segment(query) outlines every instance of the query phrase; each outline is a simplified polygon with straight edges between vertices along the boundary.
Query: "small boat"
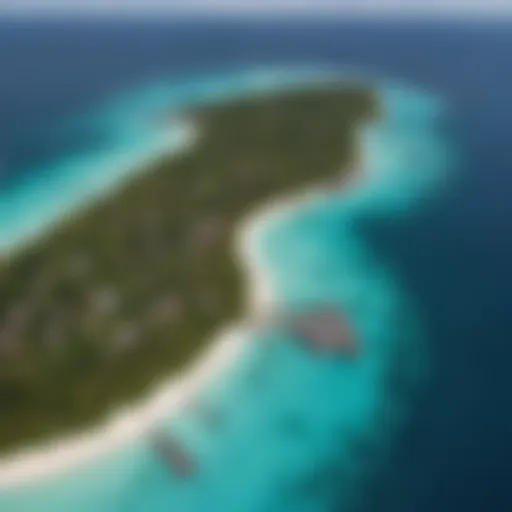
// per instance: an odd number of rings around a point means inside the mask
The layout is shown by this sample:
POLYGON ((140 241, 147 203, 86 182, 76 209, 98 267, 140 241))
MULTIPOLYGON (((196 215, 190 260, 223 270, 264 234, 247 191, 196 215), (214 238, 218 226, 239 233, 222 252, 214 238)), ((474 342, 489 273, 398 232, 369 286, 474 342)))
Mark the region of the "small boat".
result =
POLYGON ((340 353, 346 356, 355 356, 359 350, 359 347, 355 340, 354 334, 347 321, 339 311, 331 308, 319 308, 314 310, 292 315, 287 321, 289 331, 298 337, 303 344, 318 352, 331 352, 340 353))
POLYGON ((178 440, 177 440, 170 435, 159 432, 153 432, 150 438, 151 445, 154 451, 164 463, 172 472, 181 477, 188 477, 196 471, 196 466, 195 462, 191 456, 183 447, 178 440))

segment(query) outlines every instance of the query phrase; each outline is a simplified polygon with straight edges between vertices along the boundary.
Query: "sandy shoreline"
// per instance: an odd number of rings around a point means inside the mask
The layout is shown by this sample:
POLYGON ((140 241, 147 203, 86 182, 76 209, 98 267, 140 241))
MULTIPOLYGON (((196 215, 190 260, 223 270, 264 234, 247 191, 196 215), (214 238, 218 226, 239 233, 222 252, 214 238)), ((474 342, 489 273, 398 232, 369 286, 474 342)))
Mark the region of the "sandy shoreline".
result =
POLYGON ((232 328, 225 331, 221 336, 189 371, 175 377, 165 384, 160 384, 155 391, 150 392, 150 396, 129 407, 123 409, 115 413, 98 427, 77 435, 71 436, 62 440, 48 443, 44 446, 26 449, 0 460, 0 490, 17 485, 28 484, 40 478, 56 476, 78 466, 85 464, 122 446, 148 431, 154 425, 182 409, 200 388, 206 385, 211 378, 235 357, 241 346, 239 342, 242 333, 241 329, 232 328))

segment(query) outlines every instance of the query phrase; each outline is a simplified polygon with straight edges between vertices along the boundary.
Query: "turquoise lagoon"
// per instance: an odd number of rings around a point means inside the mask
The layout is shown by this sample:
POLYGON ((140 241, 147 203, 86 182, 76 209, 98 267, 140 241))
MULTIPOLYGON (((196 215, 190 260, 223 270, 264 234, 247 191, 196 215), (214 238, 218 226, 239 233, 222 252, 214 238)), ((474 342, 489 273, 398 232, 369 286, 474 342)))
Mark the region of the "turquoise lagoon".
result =
MULTIPOLYGON (((202 407, 215 410, 219 421, 212 425, 201 416, 201 407, 166 421, 161 427, 177 437, 198 464, 198 471, 186 480, 170 473, 153 452, 145 437, 72 472, 22 486, 0 490, 0 510, 31 512, 112 512, 180 511, 244 512, 357 510, 363 504, 389 453, 400 440, 400 426, 413 409, 428 376, 428 352, 413 303, 397 275, 370 247, 359 226, 362 219, 407 215, 441 187, 450 166, 450 147, 442 127, 443 105, 432 96, 415 88, 377 80, 383 114, 378 122, 361 128, 360 137, 363 153, 361 178, 345 190, 334 188, 309 199, 253 231, 259 259, 275 288, 278 302, 291 309, 328 304, 349 317, 361 346, 361 354, 354 360, 315 355, 302 348, 290 335, 271 328, 245 334, 249 342, 235 365, 194 400, 202 407)), ((121 178, 118 156, 142 163, 163 145, 161 134, 140 124, 164 107, 176 107, 177 115, 182 106, 244 94, 299 86, 334 76, 330 71, 293 71, 261 70, 188 79, 179 84, 157 84, 152 88, 117 100, 87 121, 111 127, 113 144, 111 154, 90 155, 104 164, 86 175, 76 170, 86 162, 63 162, 51 174, 59 185, 77 192, 67 200, 83 199, 78 184, 82 179, 94 184, 90 194, 121 178), (119 174, 106 172, 115 163, 119 174), (140 137, 137 146, 130 143, 140 137)), ((35 194, 32 188, 0 203, 1 245, 8 247, 27 226, 37 229, 21 208, 23 194, 35 194)), ((53 184, 38 192, 45 223, 69 205, 52 203, 53 184)), ((186 137, 178 122, 175 141, 177 147, 186 137)))

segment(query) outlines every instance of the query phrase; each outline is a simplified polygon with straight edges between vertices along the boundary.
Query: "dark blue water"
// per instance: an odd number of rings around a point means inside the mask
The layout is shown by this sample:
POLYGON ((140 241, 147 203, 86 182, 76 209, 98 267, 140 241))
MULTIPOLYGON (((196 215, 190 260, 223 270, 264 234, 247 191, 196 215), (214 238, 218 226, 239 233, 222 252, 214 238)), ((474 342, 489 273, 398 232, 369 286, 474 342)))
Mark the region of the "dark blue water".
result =
POLYGON ((261 63, 323 63, 368 70, 420 84, 443 95, 451 108, 451 128, 463 151, 460 172, 448 193, 413 218, 384 224, 367 223, 368 238, 377 251, 393 264, 424 313, 433 357, 432 385, 382 480, 382 489, 376 489, 372 510, 415 511, 512 511, 512 495, 507 468, 512 457, 512 394, 512 346, 512 227, 512 153, 508 142, 512 126, 512 62, 509 54, 512 43, 512 24, 430 24, 302 22, 184 22, 182 23, 46 22, 0 23, 0 163, 3 175, 0 187, 17 179, 35 164, 95 142, 94 132, 77 130, 72 137, 62 127, 66 119, 125 89, 160 76, 261 63))

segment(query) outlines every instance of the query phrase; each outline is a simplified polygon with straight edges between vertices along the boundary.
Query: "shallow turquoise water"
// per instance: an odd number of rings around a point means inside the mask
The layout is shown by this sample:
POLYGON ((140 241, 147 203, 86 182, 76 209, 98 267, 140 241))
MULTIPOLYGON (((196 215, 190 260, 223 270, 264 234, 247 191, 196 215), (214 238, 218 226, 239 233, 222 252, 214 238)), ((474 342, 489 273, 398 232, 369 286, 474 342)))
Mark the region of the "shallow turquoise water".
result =
MULTIPOLYGON (((361 355, 354 360, 314 356, 288 335, 271 329, 246 335, 253 338, 236 366, 198 399, 219 412, 220 425, 209 425, 194 410, 166 423, 165 428, 172 431, 197 461, 200 470, 186 481, 171 475, 151 451, 145 438, 72 473, 27 487, 0 491, 0 511, 165 511, 329 511, 336 502, 338 509, 354 510, 395 441, 403 418, 414 407, 416 395, 428 373, 428 357, 412 304, 397 279, 366 243, 357 225, 361 217, 404 215, 442 184, 450 163, 450 148, 440 126, 442 106, 434 97, 401 85, 382 83, 379 89, 385 117, 379 123, 362 128, 361 140, 365 153, 364 178, 346 191, 334 191, 309 201, 256 232, 259 256, 276 288, 278 301, 288 307, 331 304, 349 317, 361 346, 361 355)), ((204 79, 169 88, 165 84, 122 99, 103 110, 94 121, 124 127, 121 139, 127 143, 138 130, 136 123, 170 101, 176 105, 303 83, 320 76, 303 71, 293 74, 259 71, 212 77, 206 86, 204 79)), ((144 158, 160 142, 148 135, 137 154, 144 158)))

